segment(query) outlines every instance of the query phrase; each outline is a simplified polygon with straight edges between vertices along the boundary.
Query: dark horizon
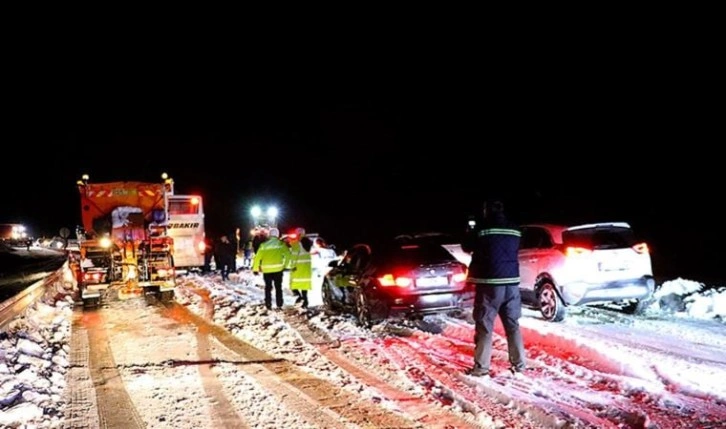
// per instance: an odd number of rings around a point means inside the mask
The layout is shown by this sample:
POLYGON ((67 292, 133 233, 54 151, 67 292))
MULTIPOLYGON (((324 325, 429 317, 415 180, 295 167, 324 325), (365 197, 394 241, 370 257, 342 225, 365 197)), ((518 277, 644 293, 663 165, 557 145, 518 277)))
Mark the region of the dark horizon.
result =
POLYGON ((97 112, 64 122, 59 118, 33 128, 25 120, 6 130, 5 141, 23 162, 6 162, 0 173, 5 192, 0 221, 26 223, 34 234, 53 235, 62 227, 72 228, 80 222, 80 201, 75 183, 85 173, 92 182, 127 181, 159 182, 162 171, 174 178, 176 193, 201 194, 205 200, 208 235, 252 225, 248 209, 254 204, 279 206, 281 229, 301 226, 326 238, 340 248, 374 235, 389 236, 404 232, 434 230, 456 233, 463 231, 469 215, 477 214, 483 199, 497 197, 506 202, 508 215, 518 222, 589 223, 603 221, 626 221, 652 246, 655 276, 692 276, 693 280, 725 282, 721 269, 723 232, 718 226, 720 201, 718 154, 703 136, 707 130, 698 126, 704 118, 675 105, 650 103, 650 114, 637 116, 644 106, 623 106, 617 111, 609 111, 612 103, 590 110, 573 107, 538 114, 530 109, 503 110, 494 114, 434 99, 422 103, 385 100, 343 104, 293 104, 280 108, 250 106, 216 115, 222 108, 195 117, 198 109, 183 113, 181 106, 160 116, 158 123, 147 110, 144 121, 112 123, 97 112))

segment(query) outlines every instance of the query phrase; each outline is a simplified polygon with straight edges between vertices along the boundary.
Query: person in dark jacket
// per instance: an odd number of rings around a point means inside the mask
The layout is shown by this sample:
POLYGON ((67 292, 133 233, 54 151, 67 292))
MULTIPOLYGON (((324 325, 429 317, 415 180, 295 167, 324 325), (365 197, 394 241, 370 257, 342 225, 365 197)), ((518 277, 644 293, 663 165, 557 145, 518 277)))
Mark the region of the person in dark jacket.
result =
POLYGON ((229 238, 228 236, 223 234, 215 246, 214 252, 222 278, 222 280, 229 280, 229 276, 230 272, 234 271, 235 263, 236 247, 229 238))
POLYGON ((475 285, 475 299, 473 313, 475 325, 475 337, 474 366, 467 372, 474 376, 489 376, 495 320, 498 314, 502 322, 507 340, 510 369, 515 375, 523 372, 526 367, 524 347, 519 325, 521 314, 521 304, 518 254, 521 235, 519 228, 505 217, 503 204, 499 199, 485 202, 483 209, 483 221, 469 231, 462 243, 462 249, 472 254, 467 281, 475 285))

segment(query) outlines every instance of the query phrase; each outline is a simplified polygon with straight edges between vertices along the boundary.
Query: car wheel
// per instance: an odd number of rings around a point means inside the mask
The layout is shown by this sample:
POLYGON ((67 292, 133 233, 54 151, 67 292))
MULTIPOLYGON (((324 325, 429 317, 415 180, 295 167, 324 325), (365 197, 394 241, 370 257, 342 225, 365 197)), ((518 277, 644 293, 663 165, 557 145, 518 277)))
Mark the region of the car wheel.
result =
POLYGON ((367 297, 365 293, 361 288, 356 288, 356 316, 360 325, 369 329, 372 325, 372 320, 371 313, 370 304, 367 297))
POLYGON ((538 294, 539 306, 540 311, 544 319, 548 321, 557 322, 562 321, 566 314, 566 310, 564 304, 557 293, 554 285, 551 281, 547 280, 540 285, 538 294))
POLYGON ((460 319, 461 318, 464 316, 464 310, 460 309, 457 309, 449 311, 446 315, 448 316, 448 317, 460 319))
POLYGON ((322 290, 322 294, 323 302, 326 308, 331 311, 337 311, 337 305, 333 296, 331 288, 332 286, 329 280, 325 279, 323 283, 322 290))

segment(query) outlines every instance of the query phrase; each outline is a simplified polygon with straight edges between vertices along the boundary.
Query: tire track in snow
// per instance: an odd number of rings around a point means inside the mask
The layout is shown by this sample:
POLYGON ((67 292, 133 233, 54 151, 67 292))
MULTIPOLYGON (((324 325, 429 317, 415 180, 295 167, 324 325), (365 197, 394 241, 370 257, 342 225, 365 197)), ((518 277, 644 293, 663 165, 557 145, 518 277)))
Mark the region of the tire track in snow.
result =
POLYGON ((450 384, 454 380, 464 383, 486 393, 488 397, 499 403, 510 406, 529 417, 534 422, 548 426, 561 426, 563 421, 581 428, 583 424, 589 427, 608 427, 607 421, 599 418, 586 408, 574 407, 568 402, 574 398, 561 398, 553 397, 549 391, 538 386, 535 380, 528 378, 520 380, 510 377, 496 376, 490 379, 479 379, 466 376, 457 368, 446 368, 451 357, 450 353, 438 353, 435 345, 415 337, 397 338, 398 343, 390 348, 403 356, 415 356, 418 365, 426 371, 431 368, 442 368, 448 377, 440 377, 437 381, 444 385, 450 384))
POLYGON ((367 343, 365 347, 376 348, 379 355, 392 362, 401 370, 406 371, 412 380, 427 389, 432 396, 442 398, 470 413, 476 417, 478 423, 486 427, 527 428, 541 428, 541 424, 531 420, 518 411, 507 404, 482 395, 482 391, 474 386, 464 383, 456 377, 457 371, 434 364, 429 361, 427 356, 431 351, 413 349, 399 339, 395 338, 388 338, 384 344, 376 343, 367 343))
POLYGON ((293 311, 289 311, 285 313, 285 320, 310 344, 314 345, 322 355, 359 380, 380 393, 382 398, 393 403, 406 414, 414 417, 416 421, 422 423, 428 428, 434 427, 459 428, 476 427, 476 423, 456 416, 447 411, 443 412, 428 400, 403 391, 391 385, 390 381, 384 380, 372 372, 370 368, 366 368, 365 363, 357 364, 352 356, 343 352, 342 348, 348 347, 349 341, 334 340, 327 334, 310 325, 304 315, 293 311))
POLYGON ((105 327, 106 323, 100 311, 91 311, 87 310, 79 317, 74 319, 74 325, 76 329, 87 332, 89 352, 88 366, 95 388, 98 420, 101 427, 118 428, 122 427, 130 429, 137 428, 144 428, 145 424, 137 411, 131 398, 125 387, 119 370, 114 360, 113 354, 110 348, 110 339, 105 327))
MULTIPOLYGON (((227 348, 241 357, 258 363, 242 368, 267 390, 283 400, 285 404, 317 427, 345 427, 350 423, 363 427, 384 427, 417 428, 419 424, 395 412, 390 411, 377 404, 368 403, 325 380, 321 379, 301 370, 293 363, 284 359, 278 359, 236 337, 225 328, 208 321, 210 303, 206 294, 207 301, 203 304, 205 317, 199 316, 179 304, 174 303, 169 308, 185 314, 184 316, 198 326, 203 326, 227 348)), ((206 295, 202 292, 199 296, 204 300, 206 295)))
MULTIPOLYGON (((631 425, 640 422, 649 421, 661 428, 680 428, 684 419, 689 420, 697 416, 702 423, 709 424, 724 421, 726 417, 726 408, 719 402, 707 397, 695 396, 668 391, 666 379, 661 381, 664 385, 663 394, 654 398, 652 394, 644 395, 639 387, 644 381, 631 376, 623 375, 618 361, 604 367, 598 363, 611 360, 598 351, 590 350, 597 355, 592 361, 579 358, 574 362, 569 354, 569 350, 579 350, 583 348, 575 346, 564 348, 555 345, 551 338, 540 334, 527 336, 529 340, 541 340, 541 342, 526 344, 529 353, 528 366, 539 369, 540 374, 537 378, 547 391, 568 394, 577 402, 585 401, 581 406, 595 410, 616 422, 620 421, 631 425), (610 399, 605 405, 595 401, 601 401, 600 396, 605 396, 610 399), (594 364, 595 368, 589 368, 587 364, 594 364), (533 359, 534 353, 542 355, 533 359)), ((463 337, 473 336, 473 326, 467 322, 447 317, 444 322, 451 325, 452 329, 445 327, 440 335, 457 342, 463 337)), ((496 336, 494 358, 507 363, 506 341, 500 336, 496 336)), ((436 337, 432 334, 420 332, 416 335, 436 337)), ((557 338, 556 344, 560 344, 562 340, 557 338)))

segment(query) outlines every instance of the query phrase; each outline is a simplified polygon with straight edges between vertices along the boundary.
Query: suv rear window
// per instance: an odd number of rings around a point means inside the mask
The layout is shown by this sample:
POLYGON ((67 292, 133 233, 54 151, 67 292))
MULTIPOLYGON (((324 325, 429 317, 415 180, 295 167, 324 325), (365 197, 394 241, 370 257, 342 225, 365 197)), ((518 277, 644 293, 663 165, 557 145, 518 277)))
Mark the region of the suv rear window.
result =
POLYGON ((636 244, 636 239, 632 229, 621 227, 606 226, 592 228, 569 230, 564 231, 562 235, 564 246, 570 246, 583 247, 591 249, 609 249, 626 248, 631 247, 636 244))
POLYGON ((380 261, 393 260, 398 264, 417 265, 433 264, 456 260, 453 255, 440 245, 420 244, 404 244, 402 245, 381 248, 378 253, 374 248, 373 252, 374 258, 380 261))

